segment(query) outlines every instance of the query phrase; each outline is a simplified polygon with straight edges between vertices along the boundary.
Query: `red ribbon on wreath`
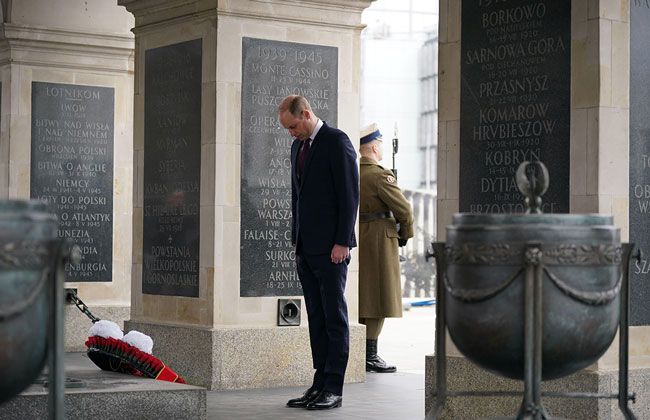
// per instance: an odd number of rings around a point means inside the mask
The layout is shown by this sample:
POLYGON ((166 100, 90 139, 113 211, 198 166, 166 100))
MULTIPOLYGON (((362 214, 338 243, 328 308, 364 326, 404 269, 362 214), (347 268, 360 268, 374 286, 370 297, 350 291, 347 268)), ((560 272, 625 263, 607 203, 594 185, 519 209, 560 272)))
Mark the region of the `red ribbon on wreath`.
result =
POLYGON ((183 379, 170 368, 157 358, 123 341, 112 338, 106 338, 99 336, 90 336, 86 342, 88 357, 99 367, 103 370, 130 374, 160 380, 179 383, 186 383, 183 379))

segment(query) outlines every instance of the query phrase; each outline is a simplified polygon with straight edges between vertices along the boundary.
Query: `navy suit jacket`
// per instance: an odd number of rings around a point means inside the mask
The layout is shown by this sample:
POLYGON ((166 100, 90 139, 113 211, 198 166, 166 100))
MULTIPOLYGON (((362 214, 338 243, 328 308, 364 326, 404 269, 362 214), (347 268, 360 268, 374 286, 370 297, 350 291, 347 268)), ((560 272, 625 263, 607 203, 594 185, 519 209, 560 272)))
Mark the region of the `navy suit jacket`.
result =
POLYGON ((345 133, 324 123, 313 140, 306 161, 303 175, 299 178, 297 172, 297 158, 303 142, 295 139, 291 148, 292 176, 292 241, 295 246, 299 239, 302 248, 297 250, 308 255, 330 254, 335 243, 352 248, 357 245, 354 230, 359 202, 359 177, 355 151, 349 138, 345 133))

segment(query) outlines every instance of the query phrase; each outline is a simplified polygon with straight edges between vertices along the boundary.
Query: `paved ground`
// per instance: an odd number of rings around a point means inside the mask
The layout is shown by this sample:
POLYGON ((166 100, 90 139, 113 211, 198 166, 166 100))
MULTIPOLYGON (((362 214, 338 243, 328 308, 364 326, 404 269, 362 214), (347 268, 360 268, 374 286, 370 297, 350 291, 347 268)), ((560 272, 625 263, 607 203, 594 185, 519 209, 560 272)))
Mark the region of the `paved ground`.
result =
MULTIPOLYGON (((211 391, 207 392, 208 419, 234 420, 239 419, 328 419, 374 419, 407 420, 424 418, 424 356, 433 352, 435 307, 420 307, 405 311, 402 319, 387 319, 379 343, 379 354, 389 362, 397 365, 399 372, 391 374, 367 374, 365 383, 347 384, 344 389, 343 406, 334 410, 313 412, 302 409, 292 409, 285 406, 286 400, 299 396, 305 388, 283 388, 236 391, 211 391)), ((125 386, 131 391, 145 390, 173 391, 179 385, 156 381, 150 381, 125 375, 101 373, 84 353, 66 353, 66 369, 69 375, 89 380, 96 379, 111 390, 122 391, 125 386)), ((88 392, 86 388, 78 392, 88 392)), ((4 417, 0 409, 0 418, 4 417)))
POLYGON ((381 334, 378 345, 380 354, 384 359, 397 365, 401 372, 415 373, 424 375, 425 363, 425 355, 434 353, 435 305, 425 307, 414 307, 404 313, 404 318, 386 318, 384 329, 381 334))
POLYGON ((405 311, 403 318, 387 319, 379 343, 380 355, 389 362, 395 363, 398 367, 398 372, 393 374, 368 374, 365 383, 345 385, 343 406, 334 410, 312 412, 302 409, 288 408, 284 405, 288 399, 298 396, 303 392, 304 388, 285 388, 219 392, 215 391, 208 392, 208 418, 224 420, 241 419, 338 419, 367 419, 406 420, 424 418, 424 355, 433 353, 434 337, 435 307, 422 307, 405 311))
POLYGON ((220 392, 210 391, 207 398, 208 410, 208 419, 230 420, 269 419, 285 419, 289 420, 308 419, 388 419, 393 420, 424 419, 424 376, 411 373, 397 373, 393 374, 369 374, 365 383, 355 384, 347 384, 344 389, 343 407, 326 411, 310 411, 303 409, 289 408, 284 405, 288 399, 299 396, 305 388, 286 388, 220 392))

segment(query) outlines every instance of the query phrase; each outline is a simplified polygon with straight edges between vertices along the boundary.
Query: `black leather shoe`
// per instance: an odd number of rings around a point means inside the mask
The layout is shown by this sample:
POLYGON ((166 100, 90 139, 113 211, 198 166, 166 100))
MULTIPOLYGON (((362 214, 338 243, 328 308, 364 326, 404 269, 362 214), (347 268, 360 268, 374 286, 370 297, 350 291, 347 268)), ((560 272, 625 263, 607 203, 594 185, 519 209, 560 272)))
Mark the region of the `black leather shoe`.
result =
POLYGON ((292 399, 288 401, 286 405, 289 407, 298 408, 305 408, 309 402, 317 398, 321 391, 317 389, 313 388, 309 388, 301 397, 292 399))
POLYGON ((368 372, 387 373, 391 373, 396 372, 396 366, 388 365, 382 358, 375 354, 370 358, 366 358, 366 371, 368 372))
POLYGON ((366 372, 389 373, 396 372, 396 366, 388 365, 382 358, 378 356, 377 351, 378 339, 366 339, 366 372))
POLYGON ((320 410, 336 408, 342 406, 342 396, 334 394, 330 392, 326 391, 322 391, 317 397, 307 404, 306 408, 309 410, 320 410))

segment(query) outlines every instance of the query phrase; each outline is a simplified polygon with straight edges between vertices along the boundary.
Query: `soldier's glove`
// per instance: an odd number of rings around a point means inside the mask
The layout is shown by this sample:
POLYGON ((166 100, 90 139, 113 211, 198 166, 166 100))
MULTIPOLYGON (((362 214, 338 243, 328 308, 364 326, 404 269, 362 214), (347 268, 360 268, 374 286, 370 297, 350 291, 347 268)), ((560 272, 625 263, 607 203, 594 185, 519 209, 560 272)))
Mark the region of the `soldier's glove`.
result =
POLYGON ((398 238, 398 243, 399 247, 404 247, 407 243, 408 239, 406 239, 398 238))

